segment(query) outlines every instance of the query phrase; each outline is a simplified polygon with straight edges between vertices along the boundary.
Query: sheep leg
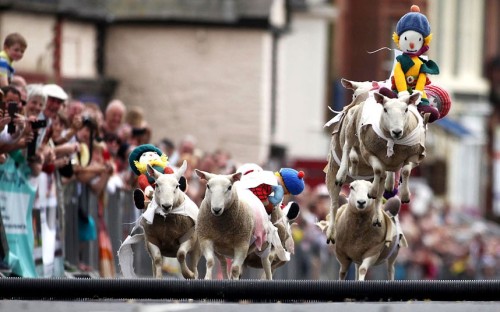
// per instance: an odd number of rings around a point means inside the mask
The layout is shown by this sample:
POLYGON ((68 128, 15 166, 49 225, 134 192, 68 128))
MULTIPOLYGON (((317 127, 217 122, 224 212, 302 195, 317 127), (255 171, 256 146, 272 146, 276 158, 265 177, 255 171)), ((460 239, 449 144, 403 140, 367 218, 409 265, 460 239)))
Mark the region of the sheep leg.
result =
POLYGON ((163 276, 162 270, 163 258, 160 249, 155 245, 149 242, 147 242, 147 249, 152 259, 153 278, 154 277, 160 280, 163 276))
POLYGON ((347 275, 347 273, 351 263, 351 260, 347 257, 337 251, 337 259, 340 265, 339 274, 339 280, 345 280, 347 275))
POLYGON ((210 280, 212 279, 214 263, 214 249, 213 242, 209 240, 204 240, 200 242, 200 246, 203 253, 204 258, 206 259, 206 269, 205 280, 210 280))
POLYGON ((237 281, 240 277, 242 269, 242 266, 246 257, 248 252, 249 246, 248 244, 243 244, 243 245, 235 247, 234 250, 234 258, 232 262, 231 269, 231 279, 236 279, 237 281))
POLYGON ((380 253, 375 254, 377 255, 370 256, 366 258, 364 258, 360 266, 359 267, 358 272, 359 276, 358 280, 364 281, 369 268, 375 264, 378 258, 380 253))
POLYGON ((395 270, 395 263, 398 253, 398 251, 399 247, 395 247, 397 248, 388 259, 387 263, 388 277, 390 280, 394 280, 395 270))
POLYGON ((186 256, 188 252, 192 249, 193 245, 193 239, 191 238, 180 245, 179 249, 176 255, 181 267, 181 271, 184 278, 189 279, 193 279, 196 275, 191 271, 187 265, 186 260, 186 256))
POLYGON ((375 155, 368 153, 366 158, 373 169, 374 176, 372 186, 368 194, 368 197, 373 199, 377 198, 382 195, 380 191, 385 183, 385 179, 386 173, 383 165, 379 159, 375 155))
POLYGON ((407 163, 402 167, 401 172, 401 182, 402 182, 400 186, 400 198, 402 203, 406 203, 410 202, 410 198, 409 179, 411 171, 413 168, 412 163, 407 163))
POLYGON ((194 242, 192 249, 189 252, 189 258, 188 256, 189 265, 188 265, 190 269, 193 273, 195 279, 198 279, 198 264, 201 257, 201 252, 200 248, 199 243, 195 237, 194 242))
POLYGON ((331 242, 333 244, 335 243, 334 232, 335 228, 334 227, 335 218, 338 207, 339 194, 341 187, 335 183, 335 179, 338 168, 334 164, 335 160, 330 159, 327 172, 326 173, 326 180, 325 180, 331 200, 330 209, 330 215, 329 222, 326 234, 327 244, 331 242))
POLYGON ((345 182, 347 177, 348 169, 349 158, 349 154, 351 150, 348 140, 346 140, 343 146, 342 151, 342 155, 340 165, 336 175, 336 182, 335 180, 336 185, 342 186, 345 182))
POLYGON ((225 257, 223 255, 216 253, 217 258, 218 258, 221 269, 223 275, 223 279, 229 279, 228 274, 228 270, 227 261, 225 257))
POLYGON ((395 178, 395 173, 393 172, 389 172, 386 177, 385 184, 385 190, 389 192, 391 192, 394 190, 395 178))
MULTIPOLYGON (((269 255, 265 256, 264 256, 261 258, 262 262, 262 266, 264 270, 265 276, 267 280, 271 280, 273 279, 272 276, 271 259, 269 259, 273 257, 270 252, 269 255)), ((272 247, 267 247, 270 248, 272 247)))
POLYGON ((358 174, 359 156, 359 154, 357 150, 353 147, 350 152, 349 155, 349 160, 351 164, 350 175, 353 176, 357 176, 358 174))

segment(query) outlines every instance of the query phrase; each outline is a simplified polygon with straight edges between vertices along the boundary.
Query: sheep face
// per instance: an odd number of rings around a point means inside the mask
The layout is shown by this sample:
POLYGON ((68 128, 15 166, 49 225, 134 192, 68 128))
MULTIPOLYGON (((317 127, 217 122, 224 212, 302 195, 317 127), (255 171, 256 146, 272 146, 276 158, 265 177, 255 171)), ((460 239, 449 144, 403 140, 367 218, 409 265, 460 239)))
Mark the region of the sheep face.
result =
POLYGON ((195 171, 199 177, 207 182, 206 190, 205 195, 205 199, 209 204, 211 209, 211 213, 215 216, 221 216, 224 212, 225 208, 229 206, 229 205, 233 199, 233 192, 237 191, 233 190, 233 186, 234 182, 239 181, 241 176, 240 172, 229 175, 217 175, 210 173, 202 171, 196 169, 195 171))
POLYGON ((420 94, 416 93, 410 96, 404 96, 399 99, 395 98, 395 99, 388 98, 383 95, 378 93, 374 93, 374 97, 377 103, 383 105, 383 112, 380 126, 384 128, 383 130, 389 134, 395 140, 402 138, 404 134, 404 130, 405 126, 408 122, 408 114, 410 114, 408 107, 410 105, 416 105, 416 103, 420 98, 420 94))
POLYGON ((154 199, 157 205, 163 209, 167 213, 171 211, 175 204, 175 200, 179 197, 182 192, 179 187, 179 181, 188 166, 185 160, 182 165, 176 173, 170 174, 163 174, 155 170, 155 169, 148 165, 147 168, 149 175, 153 177, 155 181, 156 185, 154 193, 154 199))
POLYGON ((372 206, 373 199, 369 198, 368 194, 371 188, 372 184, 371 182, 363 180, 357 180, 350 183, 349 206, 354 207, 358 211, 363 211, 367 208, 372 206))
POLYGON ((345 88, 350 89, 354 91, 353 94, 352 98, 353 102, 360 94, 366 93, 372 90, 376 90, 380 88, 380 84, 376 81, 364 81, 362 82, 352 81, 342 78, 341 81, 342 84, 345 88))

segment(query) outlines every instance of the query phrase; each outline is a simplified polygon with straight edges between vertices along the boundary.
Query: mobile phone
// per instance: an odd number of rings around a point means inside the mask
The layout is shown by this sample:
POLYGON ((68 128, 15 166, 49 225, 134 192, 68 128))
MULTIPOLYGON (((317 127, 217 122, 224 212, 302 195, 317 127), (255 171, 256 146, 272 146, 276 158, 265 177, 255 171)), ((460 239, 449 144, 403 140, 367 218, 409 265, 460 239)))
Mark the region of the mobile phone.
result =
POLYGON ((47 123, 45 119, 40 119, 42 120, 32 121, 31 123, 32 129, 35 130, 41 128, 43 128, 47 126, 47 123))
POLYGON ((15 132, 15 126, 13 118, 14 120, 15 115, 18 111, 18 107, 17 102, 8 102, 7 104, 7 108, 9 116, 13 119, 11 121, 8 125, 8 133, 11 134, 15 132))
POLYGON ((16 113, 18 112, 18 103, 16 102, 8 102, 7 105, 8 112, 10 116, 10 117, 14 118, 16 113))

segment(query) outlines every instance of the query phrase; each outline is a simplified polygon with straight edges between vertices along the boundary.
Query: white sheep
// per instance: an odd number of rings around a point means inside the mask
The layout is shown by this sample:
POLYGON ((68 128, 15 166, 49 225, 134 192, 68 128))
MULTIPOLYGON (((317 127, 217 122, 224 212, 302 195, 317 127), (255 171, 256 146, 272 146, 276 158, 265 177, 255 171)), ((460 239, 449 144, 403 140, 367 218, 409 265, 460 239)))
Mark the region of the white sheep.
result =
MULTIPOLYGON (((344 280, 350 265, 353 261, 356 266, 356 279, 365 280, 368 269, 373 266, 387 262, 388 275, 389 279, 394 280, 394 264, 400 247, 407 247, 406 240, 400 228, 397 214, 401 203, 397 196, 389 199, 385 207, 390 213, 383 211, 380 199, 372 199, 368 195, 373 183, 365 180, 356 180, 351 183, 348 202, 340 207, 334 221, 336 226, 335 237, 335 248, 337 260, 340 264, 339 279, 344 280), (372 219, 377 215, 381 222, 380 226, 373 226, 372 219)), ((327 231, 324 227, 325 223, 318 225, 327 231)))
MULTIPOLYGON (((294 254, 294 242, 291 230, 291 224, 296 219, 289 220, 285 212, 283 211, 287 211, 292 203, 290 203, 283 209, 276 207, 274 208, 270 216, 270 221, 276 229, 280 244, 279 246, 271 245, 268 256, 271 266, 272 275, 274 275, 275 270, 290 261, 291 255, 294 254)), ((258 269, 263 269, 261 258, 261 254, 255 252, 248 255, 243 265, 246 266, 258 269)))
MULTIPOLYGON (((401 99, 390 99, 375 91, 368 99, 352 107, 347 111, 339 127, 340 131, 333 134, 328 164, 326 170, 326 182, 331 199, 331 206, 330 213, 335 217, 340 189, 343 183, 358 179, 373 179, 373 184, 369 194, 371 198, 380 198, 385 190, 392 191, 394 183, 394 172, 401 170, 402 182, 400 188, 400 194, 402 202, 410 202, 410 193, 408 181, 411 170, 420 163, 425 156, 425 131, 426 124, 416 109, 416 103, 420 99, 420 95, 416 93, 401 99)), ((332 220, 327 233, 327 240, 334 242, 334 226, 332 220)), ((380 222, 377 218, 374 222, 380 222)))
POLYGON ((186 194, 179 189, 179 181, 188 166, 185 160, 181 166, 174 174, 164 174, 147 165, 148 174, 154 178, 156 185, 153 198, 147 209, 137 222, 132 232, 137 228, 142 228, 144 233, 130 236, 123 242, 118 253, 122 271, 125 277, 135 277, 132 266, 130 245, 145 240, 146 248, 152 260, 153 276, 157 278, 162 278, 162 271, 163 257, 176 257, 180 264, 183 277, 190 279, 198 277, 197 265, 201 255, 200 248, 195 230, 198 213, 198 207, 186 194))
MULTIPOLYGON (((232 258, 231 269, 231 279, 240 279, 243 264, 247 256, 255 251, 264 251, 268 246, 267 236, 272 232, 269 226, 268 216, 261 202, 251 191, 240 188, 237 184, 241 177, 241 172, 227 175, 214 174, 195 169, 196 174, 207 183, 205 196, 201 204, 196 229, 201 249, 206 261, 206 272, 205 279, 212 279, 213 269, 215 263, 214 256, 218 258, 223 269, 225 268, 225 257, 232 258)), ((261 257, 262 265, 268 279, 272 279, 271 264, 268 257, 261 257)), ((227 277, 227 271, 223 270, 224 276, 227 277)))

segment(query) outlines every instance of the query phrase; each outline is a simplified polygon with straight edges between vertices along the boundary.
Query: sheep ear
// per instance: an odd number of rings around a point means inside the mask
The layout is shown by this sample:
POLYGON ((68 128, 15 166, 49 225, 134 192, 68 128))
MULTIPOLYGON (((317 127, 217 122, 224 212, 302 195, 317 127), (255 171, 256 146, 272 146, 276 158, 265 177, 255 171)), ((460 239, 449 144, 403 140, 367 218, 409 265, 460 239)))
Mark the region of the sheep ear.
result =
POLYGON ((213 174, 203 171, 196 169, 195 168, 195 172, 199 177, 199 178, 205 181, 206 181, 210 180, 213 176, 213 174))
POLYGON ((156 180, 160 177, 162 173, 161 173, 156 170, 149 164, 147 164, 147 171, 148 175, 152 177, 156 180))
POLYGON ((355 90, 359 88, 362 84, 361 82, 352 81, 342 78, 341 81, 341 83, 345 88, 350 89, 355 91, 355 90))
POLYGON ((382 104, 384 104, 387 100, 387 98, 383 95, 377 92, 376 92, 373 94, 375 99, 377 103, 382 104))
POLYGON ((230 178, 233 183, 237 181, 240 181, 242 174, 241 172, 237 172, 237 173, 232 174, 230 178))
POLYGON ((180 179, 184 174, 187 168, 187 162, 188 161, 184 160, 180 168, 176 171, 176 175, 177 179, 180 179))
POLYGON ((343 86, 347 89, 355 90, 355 88, 353 84, 354 84, 354 82, 343 78, 341 80, 342 87, 343 86))
POLYGON ((415 105, 420 102, 421 97, 421 93, 417 92, 415 92, 409 97, 408 104, 411 105, 415 105))

